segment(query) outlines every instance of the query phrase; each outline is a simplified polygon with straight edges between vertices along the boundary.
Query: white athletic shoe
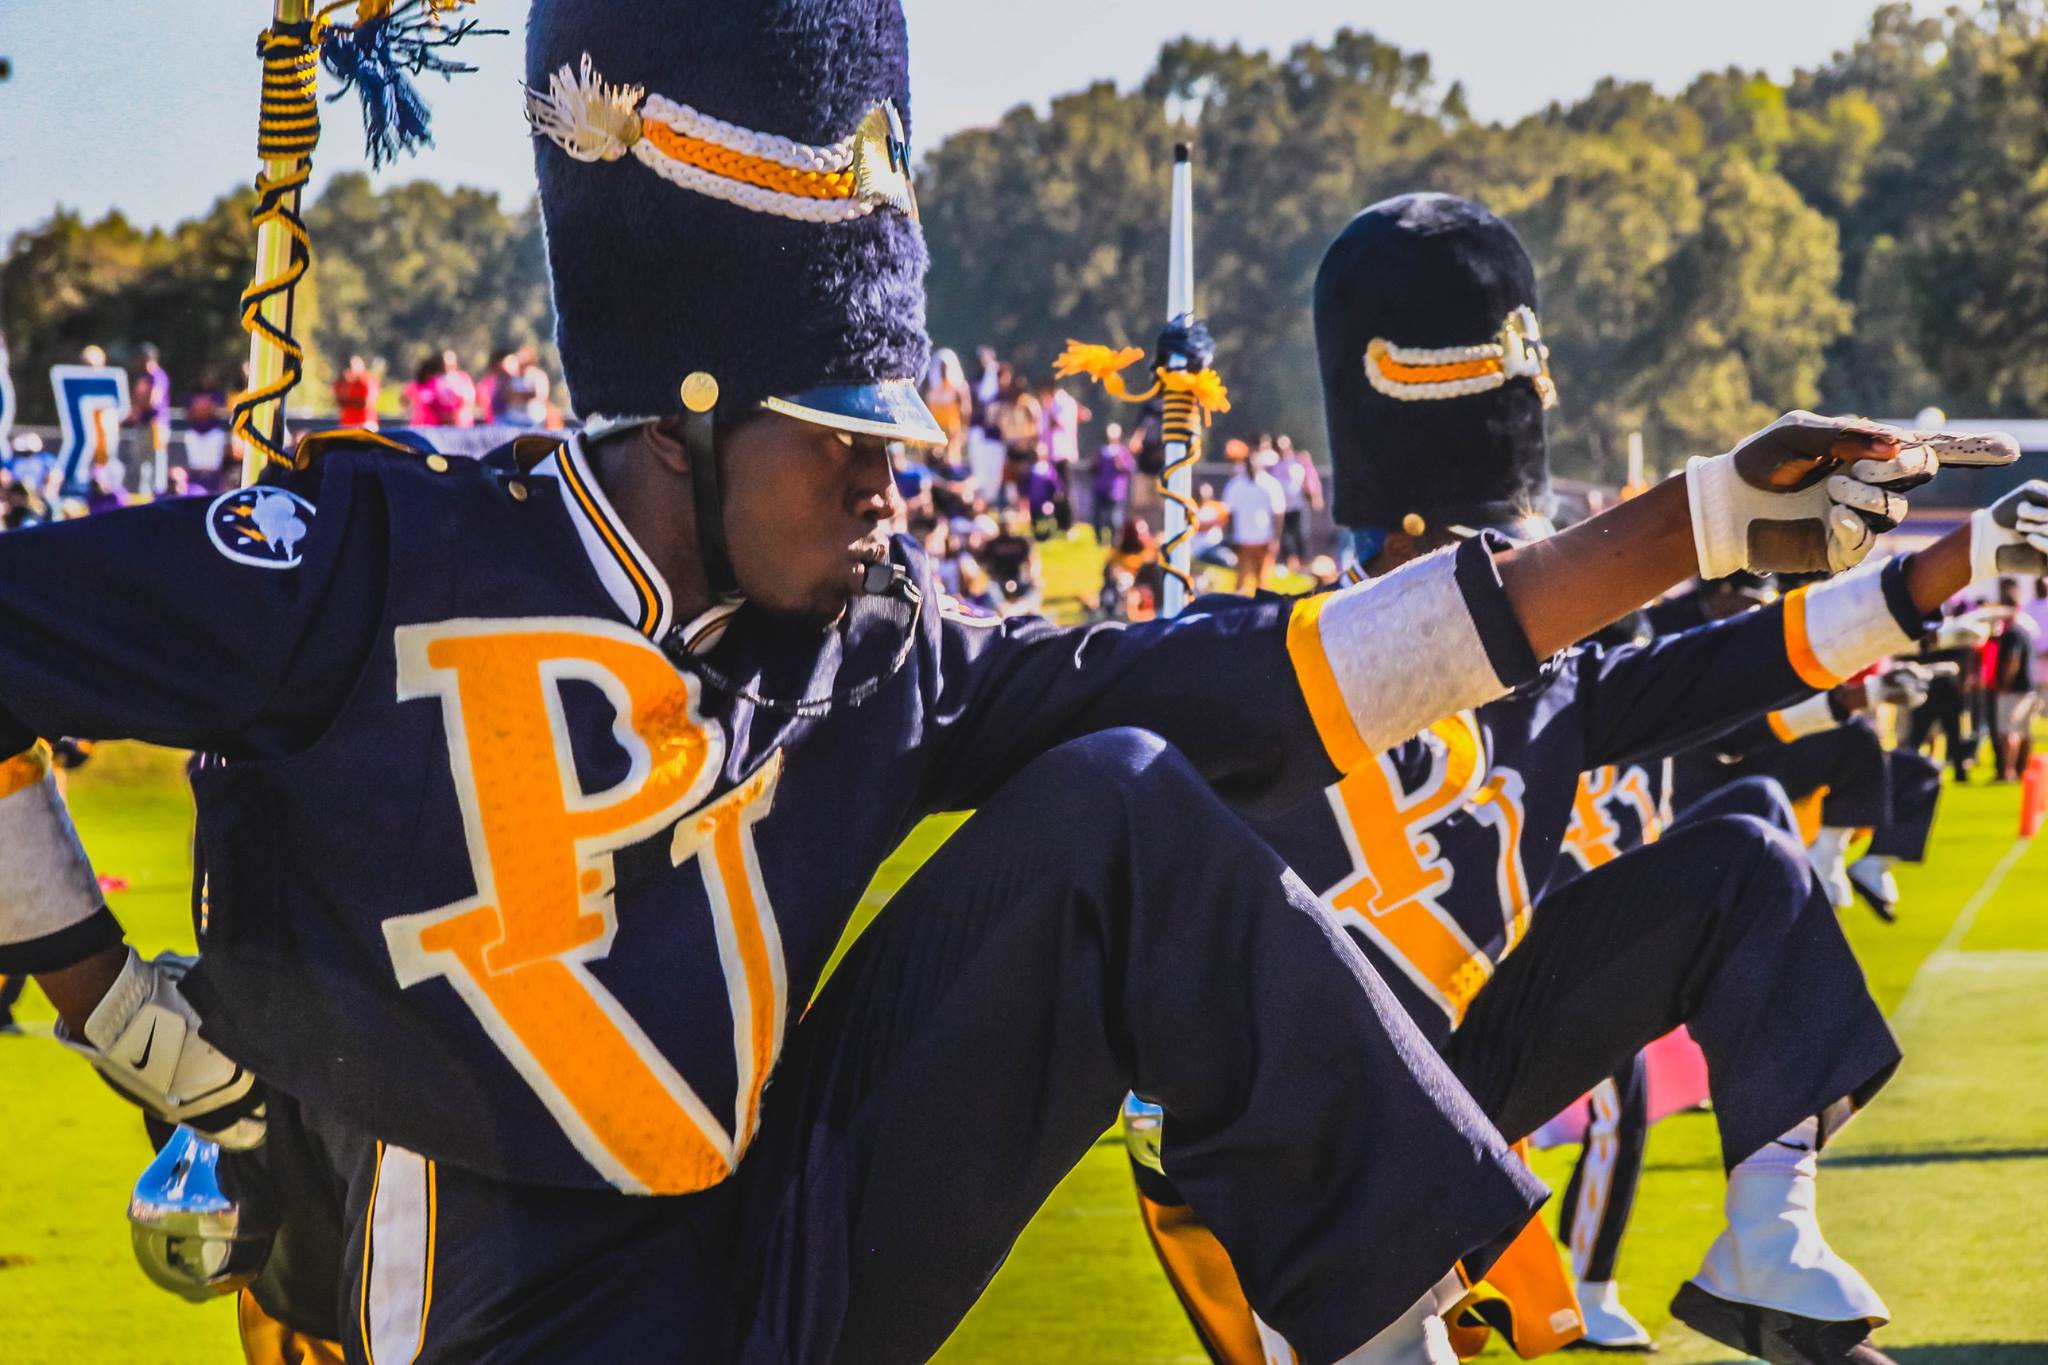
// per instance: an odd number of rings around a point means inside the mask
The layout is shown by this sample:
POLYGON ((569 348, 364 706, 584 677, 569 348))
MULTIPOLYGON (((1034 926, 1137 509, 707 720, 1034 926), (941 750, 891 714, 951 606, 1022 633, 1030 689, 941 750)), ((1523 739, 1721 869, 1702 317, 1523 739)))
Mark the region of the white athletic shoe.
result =
POLYGON ((1578 1286, 1578 1296, 1585 1330, 1582 1338, 1572 1345, 1610 1351, 1650 1352, 1656 1349, 1647 1331, 1620 1301, 1618 1285, 1611 1281, 1581 1281, 1578 1286))
POLYGON ((1845 864, 1846 852, 1851 833, 1847 828, 1823 826, 1808 849, 1810 862, 1836 910, 1846 909, 1853 903, 1854 893, 1845 864))

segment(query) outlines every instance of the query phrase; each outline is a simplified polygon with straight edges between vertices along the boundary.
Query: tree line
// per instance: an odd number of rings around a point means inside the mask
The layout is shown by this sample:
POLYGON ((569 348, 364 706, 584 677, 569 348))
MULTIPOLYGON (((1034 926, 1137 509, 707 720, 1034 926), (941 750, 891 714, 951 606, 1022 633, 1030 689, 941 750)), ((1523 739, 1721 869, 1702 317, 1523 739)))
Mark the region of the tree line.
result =
MULTIPOLYGON (((918 192, 931 253, 930 326, 940 345, 991 344, 1031 372, 1045 369, 1068 338, 1147 344, 1162 320, 1169 148, 1183 138, 1196 145, 1198 297, 1236 403, 1223 435, 1286 430, 1313 446, 1322 428, 1307 299, 1323 246, 1359 207, 1406 189, 1441 189, 1478 198, 1516 224, 1545 284, 1543 320, 1562 397, 1552 427, 1562 470, 1613 480, 1632 430, 1666 469, 1796 405, 1901 416, 1932 402, 1971 416, 2023 416, 2048 407, 2048 0, 1993 0, 1932 15, 1887 3, 1851 46, 1783 83, 1738 70, 1704 73, 1676 95, 1614 80, 1508 125, 1474 121, 1463 88, 1439 82, 1427 57, 1352 30, 1278 54, 1178 39, 1134 89, 1098 84, 946 138, 923 155, 918 192)), ((309 209, 316 283, 302 303, 315 378, 353 353, 386 355, 395 370, 446 344, 478 359, 489 346, 546 341, 551 331, 537 213, 478 191, 337 177, 309 209)), ((156 342, 192 381, 231 387, 245 347, 232 303, 252 267, 245 191, 165 230, 62 213, 15 238, 0 269, 0 322, 21 374, 75 356, 81 345, 156 342)), ((38 417, 39 385, 20 384, 26 417, 38 417)))

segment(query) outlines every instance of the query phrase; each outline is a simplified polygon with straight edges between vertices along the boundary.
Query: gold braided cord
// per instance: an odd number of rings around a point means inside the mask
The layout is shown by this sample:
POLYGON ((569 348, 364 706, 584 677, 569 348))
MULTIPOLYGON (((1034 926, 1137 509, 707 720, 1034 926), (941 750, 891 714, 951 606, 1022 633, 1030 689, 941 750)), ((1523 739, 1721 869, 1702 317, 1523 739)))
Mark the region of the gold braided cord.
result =
POLYGON ((1157 484, 1163 499, 1181 507, 1184 522, 1179 530, 1157 546, 1157 559, 1164 571, 1180 582, 1190 598, 1196 593, 1192 576, 1175 562, 1175 552, 1192 537, 1196 529, 1198 508, 1193 498, 1172 486, 1173 475, 1185 470, 1191 485, 1193 468, 1200 455, 1200 427, 1208 421, 1192 386, 1167 389, 1162 401, 1162 439, 1168 445, 1180 444, 1182 453, 1179 458, 1166 463, 1157 477, 1157 484))
POLYGON ((1195 533, 1198 508, 1192 498, 1171 486, 1174 475, 1187 470, 1190 479, 1200 455, 1200 437, 1215 413, 1231 410, 1227 389, 1213 368, 1191 371, 1154 368, 1152 385, 1141 392, 1128 388, 1121 372, 1140 361, 1146 353, 1139 347, 1114 348, 1071 340, 1053 365, 1056 379, 1084 375, 1097 381, 1111 397, 1138 405, 1162 394, 1161 437, 1166 446, 1180 445, 1182 453, 1163 468, 1156 481, 1163 499, 1180 507, 1184 515, 1182 528, 1157 546, 1157 559, 1163 569, 1181 583, 1191 597, 1195 591, 1192 576, 1174 563, 1174 553, 1195 533))
POLYGON ((280 403, 303 376, 303 350, 291 333, 262 315, 263 303, 274 296, 288 295, 310 268, 310 243, 307 231, 296 210, 295 195, 310 177, 310 160, 302 158, 285 176, 275 179, 261 173, 255 182, 259 198, 251 219, 260 234, 266 225, 275 225, 290 238, 285 267, 270 278, 252 281, 241 297, 241 325, 246 333, 259 334, 284 357, 278 377, 235 396, 230 425, 235 434, 261 452, 267 460, 291 468, 293 455, 276 438, 256 426, 257 410, 273 400, 280 403))
POLYGON ((1198 371, 1178 371, 1162 369, 1157 371, 1158 386, 1170 394, 1186 394, 1200 412, 1202 427, 1208 426, 1214 413, 1230 411, 1228 390, 1212 367, 1198 371))
POLYGON ((318 141, 317 74, 318 53, 313 22, 273 26, 260 35, 258 44, 263 70, 258 135, 258 156, 265 161, 310 157, 318 141))
POLYGON ((855 175, 851 169, 836 171, 802 170, 690 136, 652 118, 642 122, 642 136, 674 160, 703 169, 713 174, 780 193, 818 199, 852 199, 856 194, 855 175))
POLYGON ((253 280, 240 297, 242 330, 274 348, 282 359, 276 377, 253 386, 234 395, 230 421, 232 432, 269 461, 289 467, 293 458, 280 439, 283 429, 283 399, 303 378, 304 351, 290 331, 290 294, 310 268, 310 238, 298 211, 299 192, 308 181, 320 131, 317 97, 318 45, 327 10, 311 20, 275 23, 258 37, 262 82, 258 132, 258 156, 268 165, 290 163, 283 174, 259 173, 254 184, 258 198, 250 218, 261 247, 266 228, 283 233, 288 242, 283 267, 269 277, 253 280), (259 411, 275 401, 277 419, 267 431, 257 425, 259 411), (265 303, 281 297, 284 305, 273 309, 281 322, 264 316, 265 303))

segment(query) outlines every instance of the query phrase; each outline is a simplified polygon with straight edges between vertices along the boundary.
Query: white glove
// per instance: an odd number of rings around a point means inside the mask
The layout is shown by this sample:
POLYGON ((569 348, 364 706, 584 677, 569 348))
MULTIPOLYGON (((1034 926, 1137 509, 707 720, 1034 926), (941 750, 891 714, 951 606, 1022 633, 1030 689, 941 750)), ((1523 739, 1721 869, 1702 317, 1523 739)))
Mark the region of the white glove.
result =
POLYGON ((176 985, 195 960, 168 952, 146 961, 131 949, 121 973, 85 1024, 83 1040, 67 1036, 60 1028, 59 1039, 86 1055, 107 1080, 146 1110, 166 1122, 191 1126, 228 1149, 248 1149, 261 1143, 265 1130, 265 1109, 255 1076, 199 1037, 199 1018, 176 985))
MULTIPOLYGON (((2003 612, 1996 608, 1980 608, 1954 617, 1945 618, 1937 628, 1935 634, 1937 649, 1975 648, 1983 645, 1994 635, 1996 623, 2003 619, 2003 612)), ((1975 548, 1975 533, 1973 528, 1973 560, 1975 548)))
POLYGON ((1688 494, 1701 578, 1714 579, 1745 568, 1760 572, 1839 573, 1863 560, 1879 534, 1896 526, 1906 514, 1903 492, 1929 480, 1943 462, 1972 466, 2011 464, 2019 457, 2018 443, 2002 433, 1974 434, 1908 431, 1854 418, 1824 418, 1801 410, 1784 415, 1719 457, 1691 459, 1687 467, 1688 494), (1853 452, 1887 440, 1901 447, 1894 459, 1856 459, 1853 452))
POLYGON ((1897 705, 1907 710, 1917 710, 1927 699, 1929 674, 1921 666, 1910 663, 1900 663, 1864 679, 1865 697, 1870 708, 1886 703, 1897 705))
POLYGON ((1970 526, 1971 582, 1981 583, 2007 573, 2036 577, 2048 572, 2048 481, 2030 480, 1985 508, 1972 512, 1970 526))

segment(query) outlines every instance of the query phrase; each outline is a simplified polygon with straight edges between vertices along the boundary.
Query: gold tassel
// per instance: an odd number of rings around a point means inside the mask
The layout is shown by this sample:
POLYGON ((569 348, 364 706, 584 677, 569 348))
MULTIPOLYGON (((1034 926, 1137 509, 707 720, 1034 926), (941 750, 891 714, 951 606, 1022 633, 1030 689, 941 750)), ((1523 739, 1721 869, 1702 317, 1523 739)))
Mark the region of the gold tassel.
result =
POLYGON ((1189 394, 1202 412, 1205 426, 1209 424, 1214 413, 1230 411, 1228 392, 1217 372, 1212 369, 1205 369, 1199 372, 1158 370, 1159 387, 1169 391, 1189 394))
POLYGON ((1081 343, 1070 339, 1066 348, 1055 361, 1055 379, 1084 374, 1097 381, 1113 397, 1125 402, 1142 403, 1160 391, 1156 384, 1142 393, 1134 393, 1127 388, 1119 372, 1143 358, 1145 354, 1142 348, 1130 347, 1114 350, 1105 345, 1081 343))

